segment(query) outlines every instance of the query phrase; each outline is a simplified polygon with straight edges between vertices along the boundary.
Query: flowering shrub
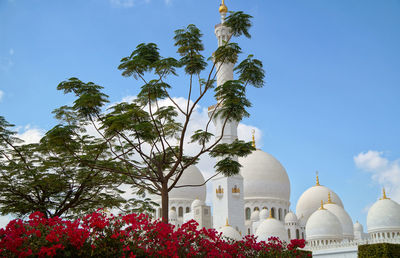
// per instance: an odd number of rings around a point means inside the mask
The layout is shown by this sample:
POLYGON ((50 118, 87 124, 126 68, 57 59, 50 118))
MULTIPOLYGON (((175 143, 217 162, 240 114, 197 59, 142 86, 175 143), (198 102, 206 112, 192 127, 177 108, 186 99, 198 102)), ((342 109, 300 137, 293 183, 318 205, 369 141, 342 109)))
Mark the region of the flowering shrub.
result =
POLYGON ((193 220, 177 228, 172 225, 150 220, 148 216, 143 214, 132 214, 116 217, 100 212, 95 212, 75 221, 64 220, 57 217, 46 219, 39 211, 31 214, 28 221, 16 220, 11 221, 4 229, 0 229, 0 257, 26 257, 30 256, 47 257, 61 256, 66 257, 199 257, 306 257, 312 254, 297 249, 305 246, 304 240, 292 240, 287 246, 277 238, 270 238, 268 242, 257 242, 255 236, 246 236, 240 242, 226 239, 214 229, 197 229, 197 223, 193 220))

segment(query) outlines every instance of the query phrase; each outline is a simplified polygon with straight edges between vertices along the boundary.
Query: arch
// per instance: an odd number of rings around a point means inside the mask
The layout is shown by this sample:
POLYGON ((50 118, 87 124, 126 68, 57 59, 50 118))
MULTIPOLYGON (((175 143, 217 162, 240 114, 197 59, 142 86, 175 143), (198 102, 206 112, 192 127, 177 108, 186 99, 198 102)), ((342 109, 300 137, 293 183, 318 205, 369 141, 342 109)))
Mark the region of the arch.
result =
POLYGON ((178 210, 178 215, 179 217, 183 217, 183 207, 179 207, 178 210))
POLYGON ((253 211, 259 211, 259 207, 254 207, 253 211))
POLYGON ((273 208, 275 207, 271 208, 271 215, 274 219, 275 217, 275 208, 273 208))
POLYGON ((278 210, 278 219, 281 220, 282 220, 282 210, 280 207, 278 210))
POLYGON ((248 235, 250 235, 251 234, 250 229, 249 227, 248 229, 248 235))
POLYGON ((291 240, 291 234, 290 229, 286 230, 288 231, 288 239, 291 240))
POLYGON ((171 210, 176 211, 176 207, 172 207, 171 210))
POLYGON ((185 213, 189 213, 190 212, 190 208, 188 207, 186 207, 186 209, 185 213))
POLYGON ((250 220, 251 216, 251 210, 248 206, 245 210, 245 216, 246 220, 250 220))
POLYGON ((302 239, 305 239, 304 234, 304 232, 302 232, 302 239))
POLYGON ((296 239, 300 239, 300 236, 299 229, 296 229, 296 239))
POLYGON ((261 209, 267 209, 267 210, 269 209, 265 206, 261 209))

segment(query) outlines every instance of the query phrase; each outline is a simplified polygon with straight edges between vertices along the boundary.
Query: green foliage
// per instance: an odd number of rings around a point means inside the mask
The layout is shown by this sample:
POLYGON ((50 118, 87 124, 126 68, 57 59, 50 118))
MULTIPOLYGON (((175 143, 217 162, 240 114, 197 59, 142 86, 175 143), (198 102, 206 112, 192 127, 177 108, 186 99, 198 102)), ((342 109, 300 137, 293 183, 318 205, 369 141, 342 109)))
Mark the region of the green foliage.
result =
POLYGON ((216 87, 215 92, 216 90, 215 97, 223 101, 223 105, 219 108, 216 114, 218 117, 219 115, 225 118, 229 118, 233 120, 240 121, 244 117, 248 117, 249 113, 245 109, 251 106, 250 102, 246 97, 245 87, 241 81, 235 80, 230 80, 225 82, 225 83, 221 85, 216 87))
POLYGON ((227 26, 231 29, 232 35, 237 37, 243 35, 247 37, 248 38, 252 37, 251 36, 248 30, 251 26, 251 22, 250 19, 253 18, 251 15, 245 14, 241 11, 237 11, 239 12, 230 12, 230 13, 223 24, 227 26))
MULTIPOLYGON (((59 124, 53 127, 38 144, 15 147, 17 140, 13 132, 3 129, 10 126, 5 120, 0 119, 0 153, 4 161, 1 166, 3 176, 2 183, 9 192, 16 188, 28 197, 13 208, 11 203, 18 199, 7 195, 2 199, 8 208, 0 211, 4 213, 10 212, 22 214, 37 209, 51 216, 60 212, 77 213, 100 206, 105 207, 132 205, 143 210, 150 209, 151 203, 143 195, 140 199, 124 201, 120 197, 121 192, 118 187, 123 182, 135 188, 140 196, 146 191, 164 196, 173 189, 181 176, 190 165, 196 164, 201 156, 207 153, 220 159, 215 167, 217 172, 229 176, 239 173, 240 165, 235 158, 248 155, 254 149, 249 142, 237 141, 230 144, 220 144, 223 136, 215 137, 209 130, 209 124, 217 115, 224 125, 229 121, 239 121, 249 116, 247 109, 252 105, 246 96, 246 86, 262 87, 264 83, 264 73, 261 62, 250 55, 235 68, 239 76, 239 80, 230 80, 221 85, 214 87, 216 77, 220 71, 213 63, 208 72, 206 58, 201 54, 204 50, 201 31, 192 24, 175 31, 174 40, 179 59, 172 57, 162 57, 156 44, 152 43, 143 43, 138 45, 129 56, 122 58, 118 67, 124 77, 132 77, 139 82, 137 98, 130 102, 122 102, 107 106, 108 96, 102 92, 104 88, 92 82, 84 82, 74 77, 60 83, 57 88, 67 94, 73 93, 76 98, 72 106, 62 106, 53 112, 59 124), (217 109, 210 115, 208 124, 192 133, 188 131, 189 123, 194 119, 193 114, 207 94, 212 95, 212 89, 218 102, 217 109), (179 106, 170 94, 177 86, 187 90, 186 105, 179 106), (170 78, 180 73, 188 77, 187 85, 170 85, 170 78), (184 147, 188 142, 199 146, 197 152, 189 155, 185 152, 184 147), (25 184, 12 184, 12 179, 25 184)), ((237 63, 242 50, 237 43, 230 42, 231 37, 244 35, 249 38, 250 16, 240 11, 229 15, 222 26, 228 26, 233 34, 213 54, 214 63, 237 63)), ((163 217, 166 222, 169 207, 163 207, 163 217)), ((169 202, 163 202, 164 206, 169 202)))
POLYGON ((378 244, 372 244, 362 245, 358 246, 358 257, 361 258, 372 258, 374 257, 379 258, 383 258, 400 257, 400 244, 380 243, 378 244))
POLYGON ((127 77, 132 76, 136 79, 141 76, 143 76, 145 72, 150 72, 154 68, 154 64, 160 60, 160 55, 158 51, 159 50, 156 44, 152 43, 147 44, 143 43, 138 45, 134 51, 132 52, 130 56, 121 59, 121 63, 117 69, 123 70, 122 75, 127 77))
POLYGON ((186 73, 190 75, 197 74, 204 70, 207 64, 204 60, 204 58, 201 54, 204 48, 201 38, 202 35, 199 29, 195 25, 191 24, 184 29, 180 29, 175 31, 175 37, 174 35, 175 44, 178 48, 177 52, 181 55, 180 65, 184 67, 186 73))
POLYGON ((220 62, 221 63, 228 63, 228 62, 232 63, 236 63, 238 58, 238 56, 241 52, 241 49, 237 43, 227 43, 217 48, 214 54, 214 59, 216 63, 220 62))
POLYGON ((112 208, 127 205, 129 211, 137 209, 141 210, 150 209, 151 202, 144 198, 125 200, 120 195, 125 192, 118 188, 125 181, 124 176, 111 174, 106 170, 100 168, 94 168, 93 164, 101 164, 100 159, 109 156, 106 143, 91 136, 78 137, 76 133, 77 126, 65 126, 59 125, 51 130, 36 144, 26 144, 14 145, 13 142, 23 143, 15 138, 11 141, 10 135, 16 134, 8 128, 13 126, 6 122, 4 118, 0 117, 1 144, 0 155, 0 213, 4 215, 10 213, 21 217, 39 210, 48 217, 59 216, 74 217, 101 208, 112 208))
POLYGON ((264 79, 265 75, 263 70, 262 67, 262 63, 261 61, 257 59, 253 59, 253 55, 250 55, 240 63, 234 70, 238 72, 239 74, 239 80, 247 84, 247 83, 257 88, 263 87, 264 83, 264 79))

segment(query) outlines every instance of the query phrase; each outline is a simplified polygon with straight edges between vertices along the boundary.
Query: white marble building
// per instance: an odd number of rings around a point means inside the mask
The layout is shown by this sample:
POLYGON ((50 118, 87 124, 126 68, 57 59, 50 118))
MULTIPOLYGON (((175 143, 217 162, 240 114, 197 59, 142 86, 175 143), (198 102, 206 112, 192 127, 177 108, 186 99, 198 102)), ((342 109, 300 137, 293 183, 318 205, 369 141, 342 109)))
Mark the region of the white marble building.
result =
MULTIPOLYGON (((205 205, 206 195, 206 185, 195 187, 177 188, 172 190, 169 196, 170 216, 170 223, 179 226, 190 219, 194 219, 198 222, 200 227, 215 228, 227 237, 239 240, 245 235, 255 234, 260 241, 265 240, 272 236, 278 237, 285 242, 294 239, 306 239, 307 243, 305 249, 313 251, 313 256, 334 257, 357 257, 357 251, 358 245, 384 242, 400 244, 400 205, 387 197, 383 189, 383 196, 370 208, 367 218, 367 234, 363 230, 363 226, 358 222, 353 223, 340 198, 333 190, 320 184, 317 173, 315 185, 307 189, 300 197, 296 205, 296 214, 290 211, 290 181, 286 171, 280 162, 271 155, 258 149, 246 157, 238 159, 242 167, 239 175, 231 177, 217 176, 212 181, 212 208, 205 205)), ((177 185, 186 185, 203 184, 205 181, 201 171, 192 165, 182 176, 177 185)), ((229 29, 223 24, 227 10, 223 3, 220 7, 221 23, 215 26, 215 32, 220 46, 230 35, 229 29)), ((217 81, 218 85, 233 78, 233 64, 216 64, 220 71, 217 75, 217 81)), ((229 143, 237 139, 237 121, 229 121, 226 126, 222 142, 229 143)), ((222 121, 218 118, 213 120, 216 128, 216 138, 222 131, 222 121)), ((209 108, 210 115, 219 105, 215 105, 209 108)), ((161 208, 156 214, 156 218, 161 217, 161 208)), ((154 201, 161 203, 160 197, 155 197, 154 201)))

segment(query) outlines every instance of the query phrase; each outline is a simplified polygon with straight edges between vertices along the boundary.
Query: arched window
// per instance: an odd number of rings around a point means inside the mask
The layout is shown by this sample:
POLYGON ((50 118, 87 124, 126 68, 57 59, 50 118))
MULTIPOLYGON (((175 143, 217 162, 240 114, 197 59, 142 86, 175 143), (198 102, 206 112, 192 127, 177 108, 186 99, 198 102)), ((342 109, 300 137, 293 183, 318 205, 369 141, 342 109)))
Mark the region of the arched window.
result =
POLYGON ((176 211, 176 207, 172 207, 171 210, 176 211))
POLYGON ((298 229, 296 229, 296 239, 300 239, 300 234, 298 229))
POLYGON ((190 208, 188 207, 186 207, 186 213, 189 213, 190 212, 190 208))
POLYGON ((252 210, 257 211, 260 209, 257 207, 256 207, 252 210))
POLYGON ((248 235, 250 235, 250 228, 248 228, 248 235))
POLYGON ((251 210, 248 206, 245 210, 245 216, 246 220, 250 220, 251 216, 251 210))
POLYGON ((265 205, 263 208, 264 209, 268 209, 265 205))
POLYGON ((275 208, 271 208, 271 215, 274 219, 275 217, 275 208))
POLYGON ((183 217, 183 207, 179 207, 178 211, 178 215, 179 217, 183 217))
POLYGON ((288 238, 290 241, 291 237, 291 234, 290 229, 286 230, 288 231, 288 238))
POLYGON ((283 209, 279 208, 278 213, 278 219, 281 220, 282 220, 282 210, 283 209))
POLYGON ((302 239, 306 239, 304 237, 304 232, 302 232, 302 239))

